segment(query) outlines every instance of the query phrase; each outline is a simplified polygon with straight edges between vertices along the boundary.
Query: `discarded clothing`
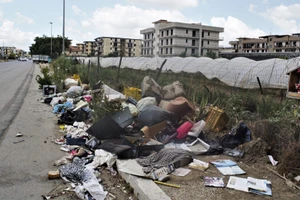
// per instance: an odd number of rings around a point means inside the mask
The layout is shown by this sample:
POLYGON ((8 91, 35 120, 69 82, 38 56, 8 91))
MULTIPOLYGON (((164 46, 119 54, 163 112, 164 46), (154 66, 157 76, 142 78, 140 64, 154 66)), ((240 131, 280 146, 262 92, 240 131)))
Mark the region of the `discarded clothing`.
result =
POLYGON ((97 168, 97 167, 102 165, 106 163, 109 168, 113 166, 117 159, 117 156, 108 152, 105 151, 101 149, 95 151, 95 156, 93 162, 87 165, 87 167, 97 168))
MULTIPOLYGON (((89 193, 94 199, 99 200, 104 200, 107 194, 108 193, 103 190, 103 188, 99 183, 97 179, 92 170, 93 169, 87 168, 85 167, 84 163, 85 162, 80 159, 81 158, 75 157, 72 163, 64 165, 59 169, 61 177, 72 181, 77 182, 82 184, 82 186, 80 185, 75 188, 76 193, 80 191, 84 191, 84 189, 89 192, 89 193)), ((81 195, 76 194, 80 197, 81 195)))
POLYGON ((249 128, 247 127, 245 123, 241 122, 236 126, 236 127, 232 129, 230 133, 227 134, 220 138, 219 143, 219 144, 225 148, 229 148, 233 149, 238 146, 246 142, 252 141, 251 140, 251 132, 249 128))
POLYGON ((57 114, 58 113, 64 113, 65 111, 66 110, 73 107, 73 104, 72 103, 67 101, 68 102, 66 102, 63 104, 59 104, 55 105, 53 109, 53 113, 57 114))
POLYGON ((82 179, 82 175, 84 171, 85 168, 84 161, 77 157, 75 157, 72 163, 64 165, 59 169, 61 177, 65 177, 70 180, 77 182, 80 182, 82 179))
POLYGON ((190 163, 193 159, 193 158, 192 154, 187 151, 179 149, 164 149, 160 151, 160 152, 152 154, 145 158, 137 159, 137 161, 142 167, 143 165, 143 170, 145 173, 149 173, 154 170, 159 168, 166 167, 172 164, 177 165, 177 167, 181 167, 181 166, 180 162, 184 160, 189 160, 186 162, 190 163))

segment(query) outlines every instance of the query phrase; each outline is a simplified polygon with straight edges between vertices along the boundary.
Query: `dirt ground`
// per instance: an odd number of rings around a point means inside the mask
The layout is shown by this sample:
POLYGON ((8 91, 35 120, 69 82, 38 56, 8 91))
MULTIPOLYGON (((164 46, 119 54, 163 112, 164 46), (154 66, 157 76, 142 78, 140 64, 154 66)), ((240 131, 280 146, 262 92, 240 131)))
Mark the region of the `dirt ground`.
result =
POLYGON ((164 192, 173 200, 185 199, 195 199, 218 200, 230 199, 249 200, 254 198, 261 199, 286 199, 293 200, 299 199, 300 195, 300 190, 293 189, 286 184, 284 180, 280 178, 275 174, 267 169, 268 167, 273 170, 277 169, 267 162, 268 158, 263 158, 254 164, 248 165, 243 159, 237 160, 233 157, 222 155, 216 155, 212 156, 197 156, 196 158, 203 161, 208 162, 219 159, 230 159, 237 162, 237 164, 247 173, 244 175, 238 175, 238 177, 244 178, 251 177, 261 179, 265 179, 270 180, 272 184, 272 188, 273 196, 258 195, 235 190, 227 188, 223 188, 205 187, 203 179, 204 176, 209 176, 222 177, 226 186, 228 182, 229 176, 224 176, 218 171, 216 167, 211 164, 208 169, 204 172, 197 170, 192 169, 188 175, 184 177, 179 177, 172 175, 170 180, 167 182, 173 184, 180 185, 180 189, 164 186, 159 185, 164 192))

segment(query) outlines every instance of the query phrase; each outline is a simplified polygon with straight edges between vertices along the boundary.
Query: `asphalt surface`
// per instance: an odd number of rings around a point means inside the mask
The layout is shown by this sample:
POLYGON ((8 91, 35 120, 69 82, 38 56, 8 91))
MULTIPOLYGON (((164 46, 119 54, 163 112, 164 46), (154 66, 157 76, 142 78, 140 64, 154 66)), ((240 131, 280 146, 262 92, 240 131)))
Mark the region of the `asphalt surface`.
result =
POLYGON ((55 115, 51 113, 51 107, 38 101, 42 96, 42 91, 38 89, 38 85, 35 79, 36 75, 41 73, 39 67, 30 62, 11 61, 13 62, 0 63, 0 92, 1 96, 0 103, 0 200, 29 200, 42 199, 42 195, 46 195, 54 188, 63 182, 60 180, 48 180, 47 172, 58 168, 53 166, 53 163, 64 155, 64 152, 60 151, 58 146, 50 141, 57 137, 58 129, 56 125, 57 119, 55 115), (16 133, 22 133, 24 137, 16 137, 16 133))
POLYGON ((7 62, 0 63, 0 92, 1 96, 0 103, 0 137, 1 137, 12 121, 20 109, 23 102, 24 98, 27 93, 31 80, 32 80, 33 66, 32 62, 24 62, 13 61, 7 62))

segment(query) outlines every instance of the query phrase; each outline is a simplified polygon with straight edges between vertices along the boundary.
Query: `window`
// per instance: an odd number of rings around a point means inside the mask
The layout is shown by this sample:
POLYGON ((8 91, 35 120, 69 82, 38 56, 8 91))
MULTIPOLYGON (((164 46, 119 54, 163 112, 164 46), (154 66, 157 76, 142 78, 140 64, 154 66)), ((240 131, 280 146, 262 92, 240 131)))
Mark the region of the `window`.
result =
POLYGON ((161 40, 161 46, 163 46, 163 40, 161 40))
POLYGON ((186 43, 188 43, 188 39, 186 39, 186 43))
POLYGON ((210 32, 208 32, 208 36, 210 36, 210 32))
POLYGON ((116 49, 115 47, 115 51, 118 51, 117 47, 116 49))
POLYGON ((117 38, 115 38, 115 42, 117 42, 117 38))
POLYGON ((170 41, 170 45, 174 44, 173 43, 173 39, 171 37, 170 41))
POLYGON ((116 41, 114 44, 114 47, 118 46, 117 45, 116 41))
POLYGON ((195 37, 196 37, 196 33, 195 29, 192 33, 192 36, 195 37))
POLYGON ((196 45, 196 41, 194 40, 192 40, 192 46, 195 46, 196 45))
POLYGON ((173 29, 171 29, 171 35, 173 35, 173 29))
POLYGON ((168 29, 166 35, 169 36, 169 31, 168 29))
POLYGON ((168 48, 166 48, 166 54, 168 54, 168 48))
POLYGON ((188 34, 188 30, 186 30, 186 34, 188 34))
POLYGON ((172 48, 170 48, 170 54, 172 54, 172 48))
POLYGON ((163 48, 161 48, 161 56, 163 53, 163 48))
POLYGON ((166 45, 168 45, 168 39, 166 39, 166 45))
POLYGON ((195 49, 192 49, 191 52, 191 54, 195 54, 195 49))
POLYGON ((208 46, 210 43, 210 41, 207 41, 208 46))
POLYGON ((185 52, 187 52, 187 48, 185 48, 185 52))
POLYGON ((163 31, 161 31, 161 37, 163 37, 163 31))

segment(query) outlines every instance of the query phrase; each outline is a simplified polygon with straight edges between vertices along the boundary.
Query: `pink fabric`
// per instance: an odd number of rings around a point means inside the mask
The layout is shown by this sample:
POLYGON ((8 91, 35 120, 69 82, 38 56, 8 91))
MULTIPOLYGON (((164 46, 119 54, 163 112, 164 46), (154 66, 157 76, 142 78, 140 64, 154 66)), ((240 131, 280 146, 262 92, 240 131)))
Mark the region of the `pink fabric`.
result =
POLYGON ((178 139, 182 139, 186 137, 188 133, 191 129, 193 127, 193 123, 192 123, 188 121, 186 122, 184 122, 177 130, 177 134, 178 132, 177 137, 178 139))
POLYGON ((85 102, 86 100, 89 104, 91 102, 92 98, 92 96, 90 95, 86 95, 84 96, 85 102))

